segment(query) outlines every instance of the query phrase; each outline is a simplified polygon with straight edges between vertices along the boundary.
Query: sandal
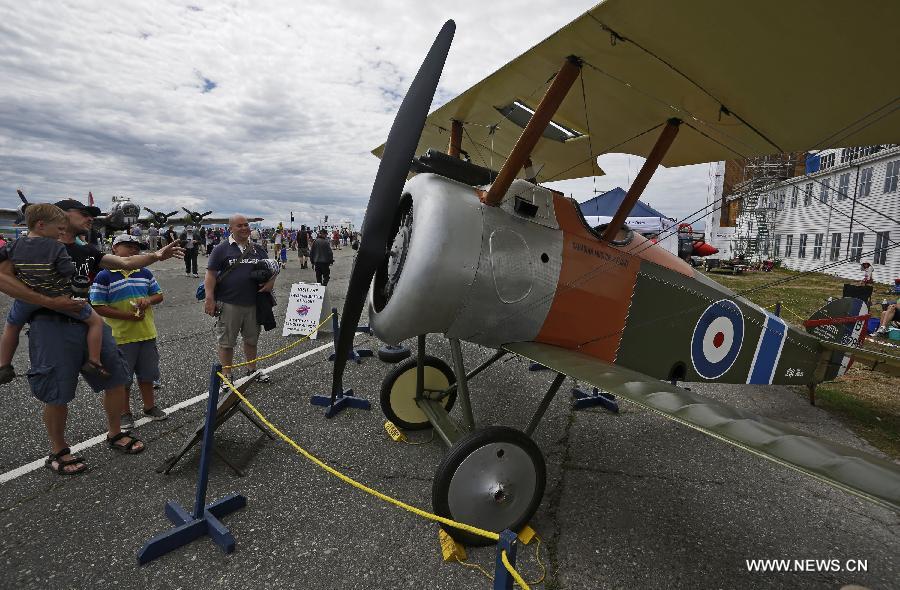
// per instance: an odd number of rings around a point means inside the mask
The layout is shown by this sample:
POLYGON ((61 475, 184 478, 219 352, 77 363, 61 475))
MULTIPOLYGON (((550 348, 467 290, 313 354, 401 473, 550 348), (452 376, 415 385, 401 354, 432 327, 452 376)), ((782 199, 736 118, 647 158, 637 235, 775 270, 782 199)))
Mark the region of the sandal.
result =
POLYGON ((93 377, 108 378, 112 375, 102 364, 91 361, 87 361, 80 369, 83 374, 93 377))
POLYGON ((76 457, 66 460, 61 459, 64 456, 70 454, 71 450, 67 447, 56 453, 51 453, 45 461, 45 466, 59 475, 75 475, 86 471, 87 467, 82 457, 76 457), (81 464, 83 468, 72 470, 66 470, 65 466, 81 464), (52 466, 56 462, 56 467, 52 466))
POLYGON ((125 432, 120 432, 120 433, 111 438, 107 438, 107 444, 112 449, 127 454, 137 454, 145 451, 145 446, 138 449, 133 448, 138 443, 142 443, 142 441, 132 434, 125 432), (131 440, 125 444, 115 444, 123 438, 130 438, 131 440))

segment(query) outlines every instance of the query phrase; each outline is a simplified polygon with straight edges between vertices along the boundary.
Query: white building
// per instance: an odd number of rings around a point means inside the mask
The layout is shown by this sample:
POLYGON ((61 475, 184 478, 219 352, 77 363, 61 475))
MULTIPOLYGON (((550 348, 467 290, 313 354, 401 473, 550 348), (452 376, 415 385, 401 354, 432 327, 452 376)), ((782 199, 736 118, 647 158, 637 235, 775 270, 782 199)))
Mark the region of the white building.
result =
MULTIPOLYGON (((816 270, 854 280, 861 280, 860 262, 873 263, 875 281, 892 284, 900 274, 900 146, 888 145, 823 150, 808 160, 807 173, 772 184, 755 196, 739 193, 728 196, 725 200, 743 199, 744 209, 737 217, 735 227, 721 227, 718 208, 713 205, 707 218, 708 240, 726 256, 744 251, 747 235, 759 235, 758 256, 780 260, 783 267, 799 271, 816 270), (764 219, 766 227, 759 233, 764 219)), ((721 203, 725 164, 718 165, 714 203, 721 203)))

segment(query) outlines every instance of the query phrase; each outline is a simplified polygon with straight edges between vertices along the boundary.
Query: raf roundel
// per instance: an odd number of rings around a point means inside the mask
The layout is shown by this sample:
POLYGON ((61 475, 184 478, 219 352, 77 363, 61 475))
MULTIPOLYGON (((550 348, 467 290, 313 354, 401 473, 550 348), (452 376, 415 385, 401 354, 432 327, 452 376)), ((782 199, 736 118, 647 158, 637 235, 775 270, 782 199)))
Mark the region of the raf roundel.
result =
POLYGON ((706 309, 696 324, 691 341, 691 359, 696 372, 705 379, 716 379, 729 370, 737 358, 742 345, 744 333, 744 320, 739 306, 728 299, 715 302, 706 309))

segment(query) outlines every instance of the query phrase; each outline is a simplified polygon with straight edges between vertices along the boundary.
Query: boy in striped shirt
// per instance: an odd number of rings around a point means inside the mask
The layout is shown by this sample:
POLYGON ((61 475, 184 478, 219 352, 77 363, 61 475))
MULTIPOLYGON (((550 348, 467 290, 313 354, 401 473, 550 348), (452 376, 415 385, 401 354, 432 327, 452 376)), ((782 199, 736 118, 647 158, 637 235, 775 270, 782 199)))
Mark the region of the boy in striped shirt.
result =
MULTIPOLYGON (((102 270, 96 277, 90 291, 90 301, 97 313, 105 318, 111 329, 131 375, 136 376, 143 403, 143 414, 154 420, 163 420, 167 418, 167 414, 156 406, 152 382, 159 379, 159 356, 156 340, 157 336, 152 307, 164 301, 161 289, 153 275, 146 267, 135 270, 102 270)), ((115 238, 112 248, 115 255, 125 258, 138 254, 146 246, 135 236, 123 234, 115 238)), ((130 409, 130 403, 126 397, 126 404, 122 411, 122 428, 133 428, 134 419, 130 409)))

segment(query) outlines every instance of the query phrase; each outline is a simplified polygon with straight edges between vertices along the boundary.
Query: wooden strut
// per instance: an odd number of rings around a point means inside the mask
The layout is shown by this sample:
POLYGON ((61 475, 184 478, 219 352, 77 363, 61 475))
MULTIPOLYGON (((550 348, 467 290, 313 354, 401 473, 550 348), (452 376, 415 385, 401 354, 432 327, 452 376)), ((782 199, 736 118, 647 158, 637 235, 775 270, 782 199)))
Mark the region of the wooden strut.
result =
POLYGON ((459 158, 460 156, 462 137, 463 124, 460 120, 453 119, 452 121, 451 132, 447 154, 453 157, 459 158))
POLYGON ((615 237, 624 223, 628 215, 643 192, 678 133, 679 127, 682 121, 676 118, 668 119, 666 125, 618 209, 602 234, 601 239, 605 241, 612 241, 615 237))
POLYGON ((499 205, 519 171, 522 169, 540 138, 580 73, 582 64, 580 59, 570 55, 563 64, 517 141, 513 149, 484 199, 485 204, 491 206, 499 205))

